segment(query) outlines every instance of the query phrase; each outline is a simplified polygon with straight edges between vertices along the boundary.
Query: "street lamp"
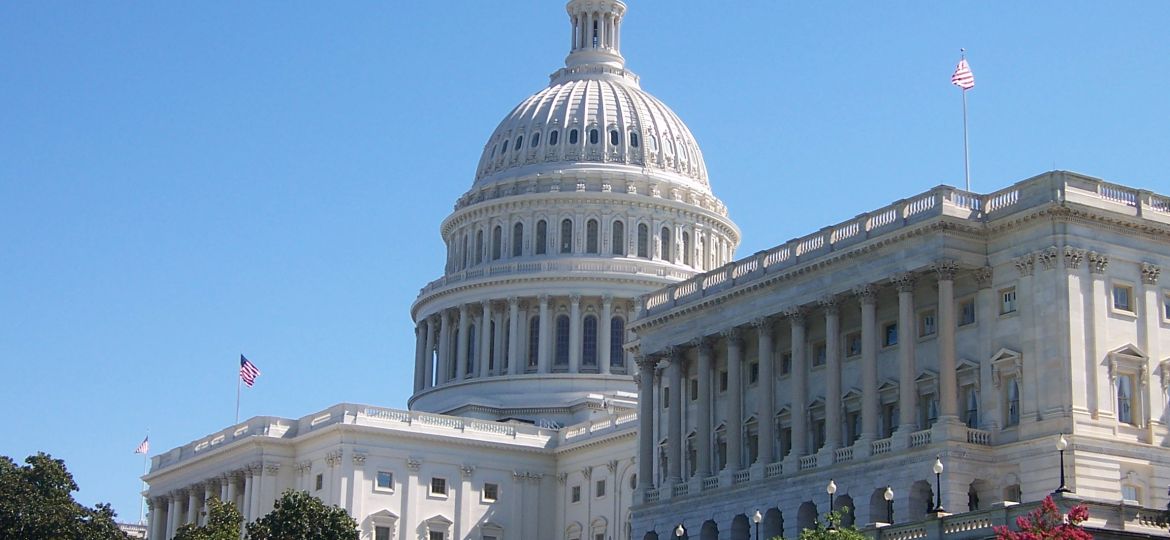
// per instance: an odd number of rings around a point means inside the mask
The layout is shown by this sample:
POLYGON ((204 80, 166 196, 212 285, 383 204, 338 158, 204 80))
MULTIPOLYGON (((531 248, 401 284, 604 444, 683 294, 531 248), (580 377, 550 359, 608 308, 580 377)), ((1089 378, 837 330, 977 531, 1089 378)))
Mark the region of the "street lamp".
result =
POLYGON ((826 530, 835 531, 835 526, 832 517, 832 513, 834 509, 833 502, 835 494, 837 490, 837 486, 833 480, 831 479, 826 487, 826 491, 829 496, 829 515, 828 520, 829 524, 826 530))
POLYGON ((941 456, 936 456, 936 460, 933 466, 933 471, 936 476, 936 500, 933 512, 940 513, 945 511, 941 502, 941 474, 945 468, 941 460, 941 456))
POLYGON ((681 539, 686 532, 684 528, 682 523, 679 523, 674 530, 675 538, 681 539))
POLYGON ((887 506, 887 523, 892 524, 893 522, 893 505, 894 493, 891 486, 888 485, 883 494, 883 497, 886 502, 887 506))
POLYGON ((1067 449, 1068 443, 1062 432, 1056 444, 1056 449, 1058 450, 1060 457, 1060 486, 1054 491, 1058 494, 1071 492, 1066 486, 1064 458, 1064 451, 1067 449))
POLYGON ((763 517, 760 511, 757 509, 752 516, 752 521, 755 525, 755 536, 756 540, 760 539, 759 527, 763 517))

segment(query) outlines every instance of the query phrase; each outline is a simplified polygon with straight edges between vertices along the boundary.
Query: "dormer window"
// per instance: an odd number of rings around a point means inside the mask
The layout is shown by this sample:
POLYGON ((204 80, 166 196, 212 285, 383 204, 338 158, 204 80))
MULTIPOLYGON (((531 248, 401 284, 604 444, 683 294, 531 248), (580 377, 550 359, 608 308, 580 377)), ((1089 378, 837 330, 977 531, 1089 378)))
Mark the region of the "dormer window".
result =
POLYGON ((599 143, 599 131, 595 128, 590 130, 589 135, 589 140, 590 144, 594 144, 595 145, 599 143))
POLYGON ((548 146, 556 146, 558 142, 559 134, 558 130, 554 130, 550 132, 548 139, 548 146))
POLYGON ((638 133, 630 131, 629 136, 630 146, 634 148, 639 148, 639 138, 638 133))
POLYGON ((572 129, 569 133, 569 143, 574 145, 578 143, 578 139, 579 137, 577 129, 572 129))
POLYGON ((618 146, 620 141, 619 131, 615 130, 610 130, 610 144, 613 146, 618 146))

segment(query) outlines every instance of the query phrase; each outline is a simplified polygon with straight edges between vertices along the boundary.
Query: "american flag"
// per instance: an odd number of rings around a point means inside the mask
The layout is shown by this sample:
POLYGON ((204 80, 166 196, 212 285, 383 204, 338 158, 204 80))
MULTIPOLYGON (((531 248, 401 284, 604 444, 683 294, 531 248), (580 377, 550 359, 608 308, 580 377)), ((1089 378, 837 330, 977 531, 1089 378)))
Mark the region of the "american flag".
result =
POLYGON ((135 454, 147 454, 149 451, 149 436, 147 436, 136 448, 134 451, 135 454))
POLYGON ((959 62, 951 79, 952 84, 961 88, 965 91, 974 87, 975 83, 974 75, 964 57, 959 62))
POLYGON ((240 368, 239 375, 242 381, 249 387, 253 387, 255 380, 261 373, 257 366, 256 366, 241 354, 240 359, 240 368))

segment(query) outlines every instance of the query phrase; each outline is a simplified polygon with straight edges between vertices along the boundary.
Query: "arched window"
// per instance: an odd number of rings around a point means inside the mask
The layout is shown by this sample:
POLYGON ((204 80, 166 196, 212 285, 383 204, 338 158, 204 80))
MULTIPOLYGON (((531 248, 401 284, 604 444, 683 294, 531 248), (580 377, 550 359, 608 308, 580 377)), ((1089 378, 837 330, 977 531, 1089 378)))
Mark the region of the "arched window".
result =
POLYGON ((558 130, 554 130, 549 133, 548 140, 548 146, 555 146, 558 144, 559 134, 558 130))
POLYGON ((609 139, 610 145, 614 146, 618 146, 620 142, 620 136, 618 130, 611 130, 609 139))
POLYGON ((673 262, 671 244, 671 234, 669 228, 663 227, 660 232, 661 252, 661 258, 666 261, 673 262))
POLYGON ((615 255, 625 255, 625 245, 624 222, 619 220, 612 223, 612 253, 615 255))
POLYGON ((598 243, 598 237, 599 233, 598 228, 598 222, 593 219, 587 220, 586 229, 586 252, 595 254, 599 252, 598 243))
POLYGON ((625 368, 625 358, 623 345, 625 337, 624 324, 624 319, 615 315, 610 322, 610 365, 614 368, 625 368))
POLYGON ((554 366, 568 367, 570 346, 569 348, 570 318, 566 315, 559 315, 556 319, 555 344, 555 351, 554 366))
POLYGON ((1019 387, 1015 378, 1011 378, 1008 386, 1007 405, 1007 426, 1014 426, 1019 424, 1020 414, 1020 402, 1019 387))
POLYGON ((572 129, 569 133, 569 143, 574 145, 578 143, 579 137, 579 133, 577 129, 572 129))
POLYGON ((1127 374, 1117 376, 1117 416, 1119 422, 1137 425, 1134 420, 1133 409, 1134 397, 1132 380, 1131 376, 1127 374))
POLYGON ((503 325, 503 340, 502 344, 503 354, 500 360, 501 365, 500 370, 501 375, 506 374, 508 369, 510 369, 508 358, 510 350, 510 319, 505 319, 503 325))
POLYGON ((594 368, 598 367, 597 354, 597 347, 598 333, 597 318, 592 315, 587 315, 583 321, 582 366, 594 368))
POLYGON ((572 251, 573 224, 571 219, 565 219, 561 221, 560 238, 560 253, 571 253, 572 251))
POLYGON ((489 159, 495 158, 494 157, 496 153, 496 147, 493 143, 490 149, 489 159))
POLYGON ((499 260, 502 255, 502 227, 498 225, 494 227, 492 234, 492 260, 499 260))
POLYGON ((535 254, 545 254, 547 249, 547 223, 544 219, 537 222, 536 229, 536 234, 534 246, 534 250, 535 254))
POLYGON ((522 255, 523 241, 523 224, 519 222, 513 225, 512 244, 512 257, 518 257, 522 255))
POLYGON ((530 147, 534 148, 538 146, 539 145, 540 137, 540 132, 535 132, 532 136, 530 147))
POLYGON ((690 236, 688 232, 682 232, 682 254, 683 264, 687 265, 691 265, 692 261, 690 241, 690 236))
POLYGON ((638 227, 637 252, 637 257, 648 258, 649 256, 649 249, 648 226, 645 224, 639 224, 638 227))
POLYGON ((539 316, 535 316, 530 319, 529 331, 527 367, 532 368, 537 367, 539 359, 539 346, 540 324, 540 320, 539 316))
POLYGON ((658 140, 655 135, 651 134, 648 139, 649 147, 652 152, 656 152, 658 149, 658 140))
POLYGON ((589 143, 595 145, 599 143, 599 130, 595 128, 589 130, 589 143))
POLYGON ((476 325, 469 325, 468 338, 466 349, 466 364, 464 367, 464 373, 469 375, 469 374, 473 373, 476 360, 475 356, 476 352, 476 325))
POLYGON ((506 138, 502 143, 501 145, 500 152, 501 157, 506 153, 509 145, 509 142, 506 138))
POLYGON ((483 244, 484 240, 483 235, 483 231, 479 230, 476 234, 475 250, 474 257, 474 264, 481 264, 483 261, 483 244))
POLYGON ((468 262, 468 238, 465 234, 462 239, 461 260, 461 269, 466 269, 468 262))
POLYGON ((518 136, 515 142, 515 145, 513 149, 517 151, 521 149, 522 148, 523 140, 523 136, 521 135, 522 136, 518 136))
POLYGON ((629 139, 631 147, 635 148, 639 147, 639 136, 637 132, 631 131, 629 134, 629 139))

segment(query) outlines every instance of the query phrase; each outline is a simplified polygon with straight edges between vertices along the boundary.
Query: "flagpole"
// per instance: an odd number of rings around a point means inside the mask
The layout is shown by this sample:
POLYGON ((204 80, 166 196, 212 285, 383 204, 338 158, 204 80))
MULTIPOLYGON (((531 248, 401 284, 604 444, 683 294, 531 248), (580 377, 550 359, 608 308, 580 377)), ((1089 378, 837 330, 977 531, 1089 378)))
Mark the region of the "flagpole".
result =
POLYGON ((967 110, 966 94, 967 90, 965 88, 962 92, 963 116, 963 131, 964 153, 965 183, 965 188, 968 193, 971 189, 970 182, 968 139, 967 110))
POLYGON ((235 417, 235 424, 239 424, 240 393, 241 395, 241 382, 242 378, 237 373, 237 395, 235 417))
MULTIPOLYGON (((142 498, 140 502, 140 515, 139 524, 145 524, 145 513, 146 499, 145 495, 141 495, 142 498)), ((148 453, 144 453, 144 476, 149 473, 149 460, 148 453)), ((146 483, 144 479, 142 481, 142 491, 146 491, 146 483)))

